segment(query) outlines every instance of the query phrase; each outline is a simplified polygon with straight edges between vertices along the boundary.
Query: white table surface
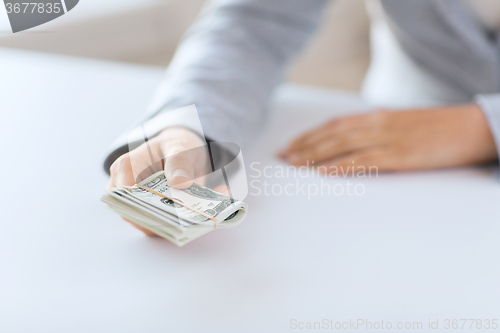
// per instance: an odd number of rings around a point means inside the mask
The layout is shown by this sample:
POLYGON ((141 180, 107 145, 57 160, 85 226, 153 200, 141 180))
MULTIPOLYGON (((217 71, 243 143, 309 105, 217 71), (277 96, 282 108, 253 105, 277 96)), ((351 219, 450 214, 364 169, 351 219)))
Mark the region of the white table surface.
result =
MULTIPOLYGON (((349 179, 366 187, 364 196, 317 196, 309 200, 304 195, 284 196, 248 195, 250 213, 244 223, 237 228, 213 232, 181 249, 160 238, 148 238, 125 223, 98 200, 108 179, 102 170, 102 154, 108 144, 143 111, 163 73, 161 69, 114 64, 0 49, 0 141, 1 147, 0 172, 2 179, 0 239, 0 332, 86 332, 292 332, 290 320, 301 322, 331 320, 335 323, 361 319, 373 322, 422 322, 425 332, 430 320, 438 320, 442 330, 445 319, 500 319, 500 188, 494 168, 476 168, 381 175, 371 179, 349 179)), ((243 151, 246 165, 256 161, 271 166, 283 165, 274 156, 274 151, 297 133, 335 115, 364 108, 354 95, 319 90, 288 87, 281 90, 268 125, 251 151, 243 151)), ((315 179, 298 179, 304 183, 344 184, 348 179, 315 179)), ((288 178, 266 180, 283 185, 297 180, 288 178)))

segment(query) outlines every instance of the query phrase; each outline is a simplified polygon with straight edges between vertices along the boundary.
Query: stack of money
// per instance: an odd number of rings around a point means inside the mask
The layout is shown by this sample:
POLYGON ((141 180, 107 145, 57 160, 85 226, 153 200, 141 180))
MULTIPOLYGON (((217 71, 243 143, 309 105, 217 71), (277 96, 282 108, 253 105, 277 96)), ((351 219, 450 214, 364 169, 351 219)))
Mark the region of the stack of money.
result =
POLYGON ((236 200, 195 183, 187 189, 174 189, 168 183, 162 170, 134 186, 128 187, 114 188, 106 192, 101 199, 113 210, 123 217, 163 237, 179 246, 182 246, 195 239, 217 228, 226 228, 238 226, 245 217, 248 209, 247 204, 236 200))

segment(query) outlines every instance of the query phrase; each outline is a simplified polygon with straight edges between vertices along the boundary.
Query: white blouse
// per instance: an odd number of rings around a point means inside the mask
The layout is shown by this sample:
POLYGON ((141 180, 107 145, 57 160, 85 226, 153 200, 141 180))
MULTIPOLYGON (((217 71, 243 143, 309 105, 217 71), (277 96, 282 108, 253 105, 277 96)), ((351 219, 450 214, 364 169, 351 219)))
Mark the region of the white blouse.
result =
MULTIPOLYGON (((388 25, 380 0, 365 0, 371 23, 371 64, 363 83, 361 94, 370 103, 384 107, 404 108, 409 107, 423 107, 446 104, 453 104, 455 100, 460 100, 453 89, 434 79, 431 74, 416 64, 405 52, 399 44, 388 25)), ((500 30, 500 0, 454 0, 458 1, 465 1, 472 13, 485 28, 495 32, 500 30)))
POLYGON ((495 31, 500 31, 500 1, 496 0, 464 0, 469 7, 473 14, 484 26, 490 30, 495 31))

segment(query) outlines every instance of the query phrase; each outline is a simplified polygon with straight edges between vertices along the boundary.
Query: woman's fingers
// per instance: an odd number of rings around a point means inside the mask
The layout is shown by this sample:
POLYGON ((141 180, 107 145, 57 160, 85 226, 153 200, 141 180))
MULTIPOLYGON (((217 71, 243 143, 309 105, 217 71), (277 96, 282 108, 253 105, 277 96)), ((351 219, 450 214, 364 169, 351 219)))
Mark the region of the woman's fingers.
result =
POLYGON ((363 170, 372 172, 385 171, 391 171, 396 170, 396 156, 391 151, 384 147, 378 147, 376 148, 371 148, 365 149, 333 159, 318 165, 318 172, 328 175, 338 173, 339 170, 345 171, 352 167, 355 172, 363 170))
MULTIPOLYGON (((131 163, 129 154, 125 154, 118 158, 113 164, 110 169, 110 180, 107 186, 108 191, 111 187, 124 186, 131 186, 136 183, 131 163)), ((148 236, 153 237, 157 235, 149 230, 142 227, 138 225, 127 219, 123 218, 123 219, 131 224, 131 225, 145 233, 148 236)))
MULTIPOLYGON (((168 181, 173 187, 181 189, 190 187, 195 181, 203 186, 205 175, 212 171, 207 167, 210 165, 207 151, 206 144, 197 134, 185 128, 179 127, 173 127, 165 130, 157 136, 128 153, 117 159, 110 168, 110 181, 107 186, 108 189, 112 187, 123 186, 131 186, 157 172, 163 170, 168 181)), ((142 231, 149 236, 155 236, 154 233, 128 220, 125 220, 138 229, 142 231)), ((219 187, 218 190, 229 196, 228 188, 219 187)))
POLYGON ((185 128, 177 127, 173 127, 165 130, 157 136, 116 160, 111 167, 110 172, 111 175, 108 187, 124 185, 131 186, 157 172, 163 170, 169 183, 176 188, 183 189, 191 186, 195 177, 198 183, 204 179, 197 179, 205 174, 207 162, 208 161, 205 142, 195 133, 185 128))
POLYGON ((162 153, 165 159, 164 168, 165 175, 169 183, 175 188, 182 189, 190 187, 195 179, 200 183, 200 174, 203 174, 203 170, 207 164, 208 156, 205 142, 196 134, 190 130, 184 128, 176 127, 165 130, 160 137, 162 153))
POLYGON ((378 145, 383 141, 383 134, 380 130, 380 115, 384 113, 373 113, 375 114, 359 115, 335 120, 328 123, 293 140, 285 151, 280 152, 280 157, 287 159, 294 165, 304 165, 309 161, 319 162, 361 149, 378 145))
POLYGON ((119 157, 110 167, 110 181, 107 187, 127 186, 131 186, 145 179, 154 173, 162 170, 161 157, 158 157, 152 161, 150 151, 154 152, 156 150, 154 140, 152 143, 148 145, 144 144, 129 152, 119 157))
POLYGON ((325 125, 305 133, 297 137, 291 141, 286 150, 288 154, 295 151, 299 151, 310 145, 314 143, 325 139, 331 135, 334 127, 335 127, 334 122, 330 122, 325 125))
POLYGON ((184 153, 178 153, 167 157, 165 161, 165 168, 164 166, 165 175, 170 185, 176 188, 180 189, 184 189, 189 187, 193 184, 194 174, 194 157, 188 152, 184 153))
POLYGON ((129 154, 125 154, 120 157, 111 165, 110 170, 110 181, 108 182, 107 189, 114 187, 125 185, 126 186, 131 186, 135 184, 134 176, 132 171, 132 167, 130 162, 130 158, 129 154))
POLYGON ((379 144, 378 140, 369 133, 350 133, 339 135, 334 135, 314 144, 306 149, 287 154, 287 157, 290 163, 297 166, 315 162, 316 163, 332 159, 336 157, 362 149, 365 149, 379 144))
POLYGON ((373 127, 377 124, 377 117, 378 113, 369 114, 357 115, 333 120, 324 125, 307 132, 292 140, 287 149, 287 153, 303 150, 314 144, 325 140, 333 135, 340 135, 343 133, 351 133, 358 130, 365 131, 373 127))

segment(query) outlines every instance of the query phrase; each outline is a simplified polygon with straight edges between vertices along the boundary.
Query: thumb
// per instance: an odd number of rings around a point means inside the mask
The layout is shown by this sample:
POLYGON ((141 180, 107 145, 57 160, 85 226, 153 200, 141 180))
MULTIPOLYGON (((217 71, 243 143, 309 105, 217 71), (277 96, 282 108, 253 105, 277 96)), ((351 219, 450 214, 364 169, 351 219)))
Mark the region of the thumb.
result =
POLYGON ((172 185, 174 188, 181 189, 189 188, 193 183, 194 175, 194 164, 195 162, 194 155, 190 149, 182 151, 169 156, 168 153, 165 161, 164 170, 166 178, 170 185, 172 185))

